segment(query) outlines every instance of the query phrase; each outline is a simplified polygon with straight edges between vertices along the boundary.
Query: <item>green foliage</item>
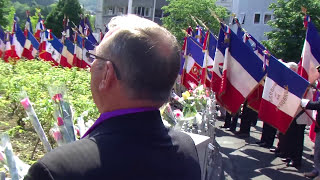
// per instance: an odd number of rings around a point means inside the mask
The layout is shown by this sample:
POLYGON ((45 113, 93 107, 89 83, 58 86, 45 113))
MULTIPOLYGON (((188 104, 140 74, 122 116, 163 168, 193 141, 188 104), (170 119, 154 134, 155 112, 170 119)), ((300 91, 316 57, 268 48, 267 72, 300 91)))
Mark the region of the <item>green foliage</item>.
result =
POLYGON ((4 29, 8 31, 12 31, 13 23, 14 16, 15 12, 15 9, 12 5, 9 9, 9 12, 6 16, 6 17, 8 21, 7 27, 6 25, 4 28, 4 29))
POLYGON ((183 30, 185 30, 190 26, 194 27, 196 26, 195 22, 191 19, 191 15, 199 19, 212 31, 216 34, 218 34, 219 27, 219 22, 215 18, 210 15, 211 14, 208 8, 212 9, 221 19, 225 18, 227 16, 227 12, 226 8, 222 7, 216 6, 214 0, 199 0, 195 1, 185 0, 166 0, 169 2, 168 6, 163 7, 164 14, 168 14, 168 16, 162 18, 163 24, 166 28, 170 31, 180 40, 185 36, 183 30))
POLYGON ((95 12, 97 7, 97 0, 79 0, 80 4, 87 10, 90 11, 95 12))
POLYGON ((289 0, 291 1, 283 0, 278 0, 277 3, 273 3, 270 5, 270 9, 274 10, 274 20, 267 22, 274 30, 266 33, 267 38, 268 36, 268 41, 262 43, 278 58, 284 59, 286 61, 293 61, 298 62, 300 59, 306 31, 303 25, 303 21, 304 15, 301 10, 302 6, 307 8, 308 12, 316 26, 320 28, 318 18, 320 15, 320 1, 310 0, 289 0))
POLYGON ((0 26, 2 27, 6 27, 9 23, 8 15, 10 11, 11 5, 10 1, 8 0, 0 0, 0 26))
MULTIPOLYGON (((26 11, 31 9, 29 5, 27 4, 22 4, 19 2, 14 2, 13 5, 16 10, 16 15, 19 19, 19 24, 22 30, 23 29, 24 29, 25 24, 27 16, 26 13, 26 11)), ((11 21, 13 20, 8 20, 11 21)))
POLYGON ((53 34, 54 34, 59 38, 61 37, 61 33, 63 30, 63 20, 65 14, 68 18, 69 16, 70 21, 76 23, 74 24, 78 25, 80 21, 80 15, 84 13, 80 5, 78 0, 59 0, 56 6, 49 14, 47 18, 45 23, 47 28, 52 30, 53 34))
MULTIPOLYGON (((79 117, 81 113, 87 110, 89 113, 85 120, 91 119, 95 120, 99 114, 92 100, 92 96, 90 90, 90 73, 86 70, 75 68, 70 69, 65 67, 65 69, 51 66, 49 62, 45 62, 36 60, 20 60, 15 64, 4 63, 1 59, 0 62, 0 113, 5 115, 18 117, 18 125, 22 126, 26 123, 30 124, 23 108, 20 103, 21 98, 20 91, 26 91, 38 117, 46 132, 50 129, 55 121, 53 117, 53 104, 47 88, 53 85, 58 85, 65 84, 67 89, 67 98, 73 109, 74 113, 74 117, 79 117)), ((19 132, 19 128, 11 130, 15 132, 19 132)))
POLYGON ((96 16, 94 15, 89 15, 87 16, 90 22, 93 33, 95 30, 95 26, 94 28, 95 20, 96 16))
POLYGON ((35 33, 36 26, 38 22, 39 18, 39 13, 41 13, 41 9, 39 8, 35 8, 35 12, 34 15, 30 14, 30 22, 31 20, 32 27, 35 33))
POLYGON ((26 4, 30 6, 40 5, 41 6, 47 6, 52 4, 55 3, 55 0, 12 0, 12 2, 18 2, 22 4, 26 4))

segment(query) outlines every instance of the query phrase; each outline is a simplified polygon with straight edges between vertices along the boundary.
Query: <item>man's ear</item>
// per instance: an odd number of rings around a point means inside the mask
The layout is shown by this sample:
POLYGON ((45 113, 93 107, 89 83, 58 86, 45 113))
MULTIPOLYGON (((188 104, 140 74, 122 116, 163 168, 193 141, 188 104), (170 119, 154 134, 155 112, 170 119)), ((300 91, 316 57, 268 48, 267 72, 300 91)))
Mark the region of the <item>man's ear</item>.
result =
POLYGON ((99 90, 103 91, 109 89, 114 83, 114 82, 116 79, 115 70, 114 72, 113 64, 109 61, 107 61, 104 65, 102 73, 102 79, 99 85, 99 90))

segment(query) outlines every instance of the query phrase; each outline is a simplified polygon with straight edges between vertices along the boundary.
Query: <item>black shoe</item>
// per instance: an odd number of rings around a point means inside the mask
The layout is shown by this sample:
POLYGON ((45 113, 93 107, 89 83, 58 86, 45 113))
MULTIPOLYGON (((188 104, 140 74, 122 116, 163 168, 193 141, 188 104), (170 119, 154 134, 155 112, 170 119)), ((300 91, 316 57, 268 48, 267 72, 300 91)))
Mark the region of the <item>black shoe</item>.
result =
POLYGON ((280 149, 278 148, 270 148, 270 152, 279 153, 280 151, 280 149))
POLYGON ((291 162, 291 159, 289 158, 282 158, 282 160, 281 158, 282 162, 286 162, 287 163, 291 162))
POLYGON ((237 131, 233 128, 227 128, 226 131, 236 132, 237 131))
POLYGON ((226 126, 225 125, 221 126, 218 127, 222 128, 230 128, 230 126, 226 126))
POLYGON ((294 167, 298 169, 301 167, 301 162, 299 162, 291 160, 291 161, 287 163, 287 167, 294 167))

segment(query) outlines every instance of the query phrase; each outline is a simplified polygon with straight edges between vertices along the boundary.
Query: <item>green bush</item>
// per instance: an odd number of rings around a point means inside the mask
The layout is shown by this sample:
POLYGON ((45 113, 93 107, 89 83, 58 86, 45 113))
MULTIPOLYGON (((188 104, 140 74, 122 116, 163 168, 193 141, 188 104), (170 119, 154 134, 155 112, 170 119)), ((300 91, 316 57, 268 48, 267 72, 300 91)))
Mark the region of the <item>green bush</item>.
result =
POLYGON ((0 113, 8 117, 17 116, 17 125, 22 126, 26 123, 31 123, 27 120, 27 116, 20 102, 21 98, 20 91, 26 91, 30 100, 33 104, 33 107, 46 133, 50 129, 55 121, 53 117, 53 105, 50 95, 49 97, 48 87, 55 85, 65 85, 67 89, 67 99, 73 108, 74 114, 74 121, 78 117, 85 111, 88 111, 88 116, 83 118, 86 120, 90 119, 95 120, 99 114, 97 109, 93 102, 90 87, 90 72, 87 70, 75 68, 70 68, 54 67, 48 62, 36 60, 20 60, 16 62, 6 63, 0 59, 0 113))

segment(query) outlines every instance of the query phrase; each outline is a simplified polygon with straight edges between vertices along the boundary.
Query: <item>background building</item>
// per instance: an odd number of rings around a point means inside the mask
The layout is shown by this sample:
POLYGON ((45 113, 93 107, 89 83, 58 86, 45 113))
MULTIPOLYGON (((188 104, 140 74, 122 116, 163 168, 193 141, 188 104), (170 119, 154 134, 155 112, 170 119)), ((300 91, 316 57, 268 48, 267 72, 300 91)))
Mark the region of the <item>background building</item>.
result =
MULTIPOLYGON (((272 0, 233 0, 232 5, 232 10, 231 12, 236 14, 239 19, 241 26, 249 33, 253 36, 259 41, 263 40, 267 40, 267 37, 263 35, 265 32, 269 32, 273 29, 266 23, 271 20, 272 20, 273 16, 273 11, 269 9, 269 5, 274 2, 276 1, 272 0)), ((235 33, 238 25, 234 25, 233 24, 232 29, 235 33)), ((218 0, 221 1, 228 1, 226 0, 218 0)))
MULTIPOLYGON (((274 0, 217 0, 216 4, 227 8, 230 13, 235 13, 239 19, 242 27, 255 37, 259 41, 263 40, 267 40, 267 37, 263 34, 272 30, 273 29, 266 23, 273 18, 273 12, 268 8, 271 3, 276 1, 274 0)), ((161 8, 169 3, 164 0, 97 0, 97 6, 95 27, 97 32, 101 29, 104 33, 105 28, 104 26, 109 22, 111 18, 118 15, 130 13, 138 15, 149 19, 161 24, 160 18, 163 17, 163 12, 161 8)), ((238 26, 234 25, 231 25, 232 29, 236 32, 238 26)), ((228 23, 232 22, 232 18, 228 21, 226 22, 228 23)))
POLYGON ((123 14, 129 14, 127 13, 135 14, 154 21, 160 24, 161 24, 161 22, 160 18, 163 17, 163 13, 161 9, 163 6, 167 5, 167 4, 166 0, 97 0, 97 6, 96 19, 95 26, 97 31, 99 31, 99 29, 105 30, 105 29, 104 25, 108 23, 112 17, 123 14))

